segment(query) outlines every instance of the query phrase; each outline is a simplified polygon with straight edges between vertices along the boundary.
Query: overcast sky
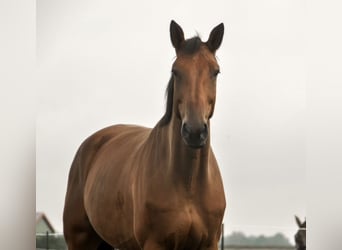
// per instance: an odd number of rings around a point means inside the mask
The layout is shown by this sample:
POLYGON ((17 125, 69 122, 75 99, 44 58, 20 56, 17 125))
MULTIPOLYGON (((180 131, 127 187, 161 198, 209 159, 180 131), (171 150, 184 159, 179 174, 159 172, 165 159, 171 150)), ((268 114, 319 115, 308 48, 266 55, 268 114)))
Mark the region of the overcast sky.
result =
POLYGON ((305 1, 294 0, 236 1, 126 1, 85 1, 77 0, 67 1, 37 0, 37 35, 38 107, 36 125, 36 210, 45 212, 57 230, 62 231, 62 217, 68 172, 75 153, 82 141, 92 133, 108 125, 119 123, 137 124, 152 127, 163 116, 165 105, 164 95, 175 53, 170 42, 169 25, 172 18, 181 25, 187 38, 199 33, 205 42, 212 28, 221 22, 225 23, 225 35, 222 45, 217 54, 221 70, 218 80, 216 109, 211 122, 212 146, 220 166, 225 188, 227 207, 224 220, 226 233, 233 231, 243 231, 249 234, 273 234, 279 231, 285 233, 292 241, 296 229, 294 213, 303 218, 306 214, 305 185, 305 124, 307 61, 306 42, 306 10, 305 1))

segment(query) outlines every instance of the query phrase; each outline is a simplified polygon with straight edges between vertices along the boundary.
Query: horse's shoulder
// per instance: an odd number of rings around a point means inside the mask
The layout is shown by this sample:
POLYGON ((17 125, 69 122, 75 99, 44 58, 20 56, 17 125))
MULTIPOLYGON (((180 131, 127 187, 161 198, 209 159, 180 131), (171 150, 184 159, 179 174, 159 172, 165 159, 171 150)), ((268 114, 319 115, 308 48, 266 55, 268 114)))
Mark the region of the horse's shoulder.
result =
POLYGON ((91 135, 82 143, 81 148, 82 148, 87 151, 88 150, 96 150, 100 149, 100 148, 114 137, 118 128, 115 127, 117 126, 110 126, 97 131, 91 135))

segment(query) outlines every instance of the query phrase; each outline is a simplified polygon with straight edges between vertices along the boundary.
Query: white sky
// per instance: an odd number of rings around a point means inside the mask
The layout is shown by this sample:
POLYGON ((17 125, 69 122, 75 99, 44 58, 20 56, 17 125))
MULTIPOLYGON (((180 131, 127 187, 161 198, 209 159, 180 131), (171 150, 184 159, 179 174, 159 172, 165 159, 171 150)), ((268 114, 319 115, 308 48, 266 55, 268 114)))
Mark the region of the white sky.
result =
POLYGON ((62 215, 68 172, 74 155, 81 142, 93 132, 111 124, 122 123, 138 124, 152 127, 163 116, 165 104, 164 93, 170 74, 171 65, 175 56, 169 37, 169 24, 172 18, 182 26, 187 38, 199 33, 206 41, 212 28, 221 22, 225 23, 225 36, 221 47, 217 53, 221 70, 218 80, 216 110, 211 122, 212 144, 219 163, 225 187, 227 206, 224 222, 226 234, 236 229, 251 234, 271 234, 280 231, 286 234, 292 242, 296 229, 294 213, 303 218, 306 214, 305 187, 305 122, 307 65, 306 38, 306 10, 305 1, 296 0, 234 1, 135 1, 85 1, 77 0, 67 1, 37 0, 37 41, 38 108, 36 124, 36 210, 45 212, 57 230, 62 231, 62 215))

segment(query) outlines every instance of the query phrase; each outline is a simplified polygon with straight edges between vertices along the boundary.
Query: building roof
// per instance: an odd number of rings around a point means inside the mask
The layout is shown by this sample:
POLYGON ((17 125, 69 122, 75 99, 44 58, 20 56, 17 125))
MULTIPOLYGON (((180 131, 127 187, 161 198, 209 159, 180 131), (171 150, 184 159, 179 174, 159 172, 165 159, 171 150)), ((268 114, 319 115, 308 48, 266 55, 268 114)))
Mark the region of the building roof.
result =
POLYGON ((45 220, 45 222, 52 232, 54 233, 56 232, 54 228, 46 216, 43 212, 36 212, 36 227, 38 223, 43 220, 44 222, 45 220))

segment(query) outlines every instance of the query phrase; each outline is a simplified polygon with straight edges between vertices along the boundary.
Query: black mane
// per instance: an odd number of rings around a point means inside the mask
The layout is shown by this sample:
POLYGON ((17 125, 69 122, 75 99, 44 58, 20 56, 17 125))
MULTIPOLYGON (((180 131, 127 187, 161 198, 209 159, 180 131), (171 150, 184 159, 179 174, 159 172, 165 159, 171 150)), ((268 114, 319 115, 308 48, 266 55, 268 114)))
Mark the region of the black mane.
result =
POLYGON ((174 86, 173 87, 174 81, 174 76, 172 75, 167 86, 165 94, 167 100, 166 101, 166 110, 164 115, 161 119, 159 123, 162 126, 166 125, 170 122, 172 115, 173 98, 174 86))

